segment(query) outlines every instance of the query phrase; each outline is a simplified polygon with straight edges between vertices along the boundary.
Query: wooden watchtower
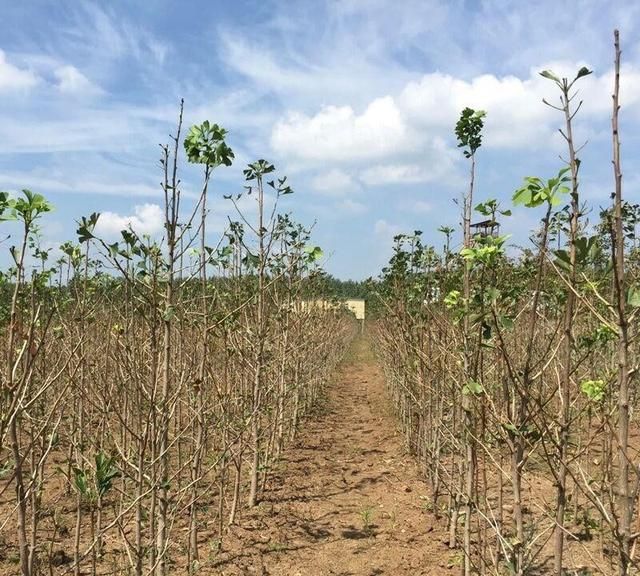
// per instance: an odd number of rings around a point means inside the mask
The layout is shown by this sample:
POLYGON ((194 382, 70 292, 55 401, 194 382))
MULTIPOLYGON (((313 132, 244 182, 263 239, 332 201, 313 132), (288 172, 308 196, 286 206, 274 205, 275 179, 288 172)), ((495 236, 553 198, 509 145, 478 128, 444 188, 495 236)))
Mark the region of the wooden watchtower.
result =
POLYGON ((475 223, 470 225, 472 236, 480 235, 481 237, 485 237, 490 236, 495 237, 499 236, 500 224, 496 220, 488 219, 483 221, 475 223))

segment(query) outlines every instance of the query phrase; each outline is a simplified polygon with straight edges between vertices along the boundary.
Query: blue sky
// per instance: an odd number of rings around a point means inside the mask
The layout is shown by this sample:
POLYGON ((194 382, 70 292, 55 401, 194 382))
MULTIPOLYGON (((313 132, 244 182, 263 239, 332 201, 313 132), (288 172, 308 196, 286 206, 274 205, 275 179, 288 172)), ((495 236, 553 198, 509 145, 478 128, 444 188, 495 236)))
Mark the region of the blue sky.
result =
MULTIPOLYGON (((3 2, 0 24, 0 189, 15 191, 27 187, 46 195, 57 207, 42 226, 47 246, 74 238, 75 219, 94 211, 102 212, 101 232, 108 237, 130 223, 141 232, 158 233, 161 229, 158 147, 174 130, 180 97, 185 99, 186 124, 208 119, 226 127, 237 158, 234 167, 218 171, 214 177, 211 222, 212 242, 232 209, 221 196, 242 190, 242 167, 262 156, 272 161, 296 190, 283 207, 307 225, 315 222, 314 239, 327 253, 326 269, 342 278, 360 278, 377 274, 389 257, 393 234, 420 228, 428 241, 441 244, 437 226, 459 224, 458 209, 453 201, 464 191, 467 166, 452 136, 459 111, 467 105, 487 110, 484 145, 479 153, 477 199, 496 197, 506 203, 525 175, 551 176, 561 167, 560 114, 543 106, 540 98, 557 99, 552 85, 536 74, 547 67, 568 75, 587 64, 595 73, 582 83, 583 108, 576 121, 576 139, 589 142, 582 153, 582 193, 594 208, 606 204, 612 187, 609 126, 612 78, 612 30, 619 27, 623 41, 622 134, 626 197, 640 202, 640 177, 635 160, 640 152, 640 2, 580 1, 333 0, 329 1, 172 1, 168 0, 89 2, 79 0, 3 2)), ((537 215, 517 210, 502 229, 524 244, 537 215)), ((198 173, 187 166, 183 172, 184 192, 194 194, 198 173)))

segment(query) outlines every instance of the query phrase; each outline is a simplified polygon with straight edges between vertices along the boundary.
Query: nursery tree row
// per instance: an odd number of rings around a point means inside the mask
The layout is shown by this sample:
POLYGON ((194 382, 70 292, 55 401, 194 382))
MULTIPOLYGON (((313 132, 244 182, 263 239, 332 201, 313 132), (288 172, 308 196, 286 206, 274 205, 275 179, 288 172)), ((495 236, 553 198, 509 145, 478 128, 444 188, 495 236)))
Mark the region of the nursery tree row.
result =
POLYGON ((310 231, 279 210, 278 201, 293 192, 285 177, 278 177, 273 164, 261 159, 245 167, 241 194, 229 198, 231 213, 224 234, 211 245, 208 227, 210 186, 216 174, 235 159, 224 129, 208 122, 193 126, 183 136, 182 111, 175 135, 161 150, 163 233, 157 237, 141 236, 133 228, 123 229, 117 240, 99 235, 99 213, 79 220, 76 240, 62 244, 57 261, 41 244, 40 224, 52 207, 43 196, 25 189, 19 196, 0 193, 0 222, 13 232, 3 244, 13 263, 2 275, 0 321, 3 357, 0 379, 0 495, 0 556, 2 563, 25 576, 50 573, 164 575, 176 571, 192 573, 214 561, 228 530, 247 507, 259 504, 285 445, 293 439, 354 332, 354 322, 340 308, 325 309, 311 305, 319 292, 321 249, 310 243, 310 231), (182 192, 179 170, 186 160, 201 167, 198 199, 189 206, 182 192), (243 210, 239 201, 243 194, 255 199, 254 209, 243 210))
POLYGON ((377 344, 406 441, 422 463, 432 488, 431 507, 448 527, 448 539, 465 576, 472 574, 633 574, 638 567, 638 428, 633 416, 637 402, 638 335, 637 318, 640 308, 640 253, 636 233, 640 208, 624 198, 620 149, 620 45, 616 31, 611 118, 611 182, 594 207, 587 206, 580 195, 582 142, 573 125, 581 107, 580 84, 592 71, 583 67, 566 79, 549 70, 540 72, 557 95, 539 104, 554 109, 565 148, 554 174, 527 176, 506 205, 482 196, 475 186, 476 163, 482 162, 483 128, 492 111, 463 109, 454 132, 469 169, 468 187, 462 198, 462 246, 454 249, 454 227, 441 227, 442 247, 425 246, 420 232, 395 237, 394 254, 382 275, 379 290, 385 313, 376 328, 377 344), (540 224, 531 233, 529 246, 517 251, 499 230, 512 216, 512 204, 536 216, 540 224))

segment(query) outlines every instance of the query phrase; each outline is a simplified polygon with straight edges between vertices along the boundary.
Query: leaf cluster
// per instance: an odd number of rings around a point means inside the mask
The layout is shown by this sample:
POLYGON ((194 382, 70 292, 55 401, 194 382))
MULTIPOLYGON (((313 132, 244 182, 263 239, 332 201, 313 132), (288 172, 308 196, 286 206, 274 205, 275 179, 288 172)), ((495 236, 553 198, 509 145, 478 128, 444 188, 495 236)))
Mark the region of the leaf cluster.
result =
POLYGON ((456 124, 455 128, 455 132, 457 139, 459 148, 465 148, 463 152, 466 158, 471 158, 482 144, 482 130, 484 126, 483 118, 486 116, 486 112, 481 110, 477 110, 467 107, 462 112, 460 118, 456 124))

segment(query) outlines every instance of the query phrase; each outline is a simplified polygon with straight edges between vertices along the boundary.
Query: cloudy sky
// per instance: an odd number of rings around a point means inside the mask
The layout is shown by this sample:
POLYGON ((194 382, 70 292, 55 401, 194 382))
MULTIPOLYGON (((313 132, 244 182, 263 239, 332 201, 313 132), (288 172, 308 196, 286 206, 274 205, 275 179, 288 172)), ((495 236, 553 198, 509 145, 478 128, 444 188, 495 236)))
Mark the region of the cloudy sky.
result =
MULTIPOLYGON (((230 207, 221 196, 242 190, 242 166, 258 158, 269 158, 297 191, 283 207, 305 224, 315 223, 315 241, 325 249, 327 270, 345 279, 375 275, 388 259, 393 234, 420 228, 429 242, 442 243, 437 226, 457 226, 460 218, 454 201, 464 189, 468 166, 455 144, 453 129, 460 110, 466 106, 487 110, 484 145, 478 156, 478 200, 495 196, 506 204, 524 175, 552 176, 561 166, 560 114, 544 106, 540 99, 558 100, 552 84, 537 74, 547 67, 567 76, 587 64, 595 73, 581 83, 582 110, 576 120, 576 138, 583 143, 582 192, 594 208, 607 203, 612 187, 609 125, 612 81, 612 30, 619 27, 623 41, 622 126, 626 196, 640 202, 640 174, 636 160, 640 152, 640 2, 591 0, 522 2, 518 0, 168 0, 91 2, 78 0, 12 2, 3 0, 0 23, 0 189, 13 191, 28 187, 47 196, 57 207, 42 226, 48 244, 74 239, 75 219, 94 211, 102 212, 101 231, 107 237, 129 224, 141 232, 161 231, 159 147, 174 130, 180 98, 184 98, 187 125, 207 119, 225 126, 237 158, 234 167, 220 170, 214 175, 211 235, 220 234, 230 207)), ((503 226, 516 243, 524 243, 537 215, 518 211, 503 226)), ((186 166, 183 175, 185 194, 194 196, 199 173, 186 166)))

